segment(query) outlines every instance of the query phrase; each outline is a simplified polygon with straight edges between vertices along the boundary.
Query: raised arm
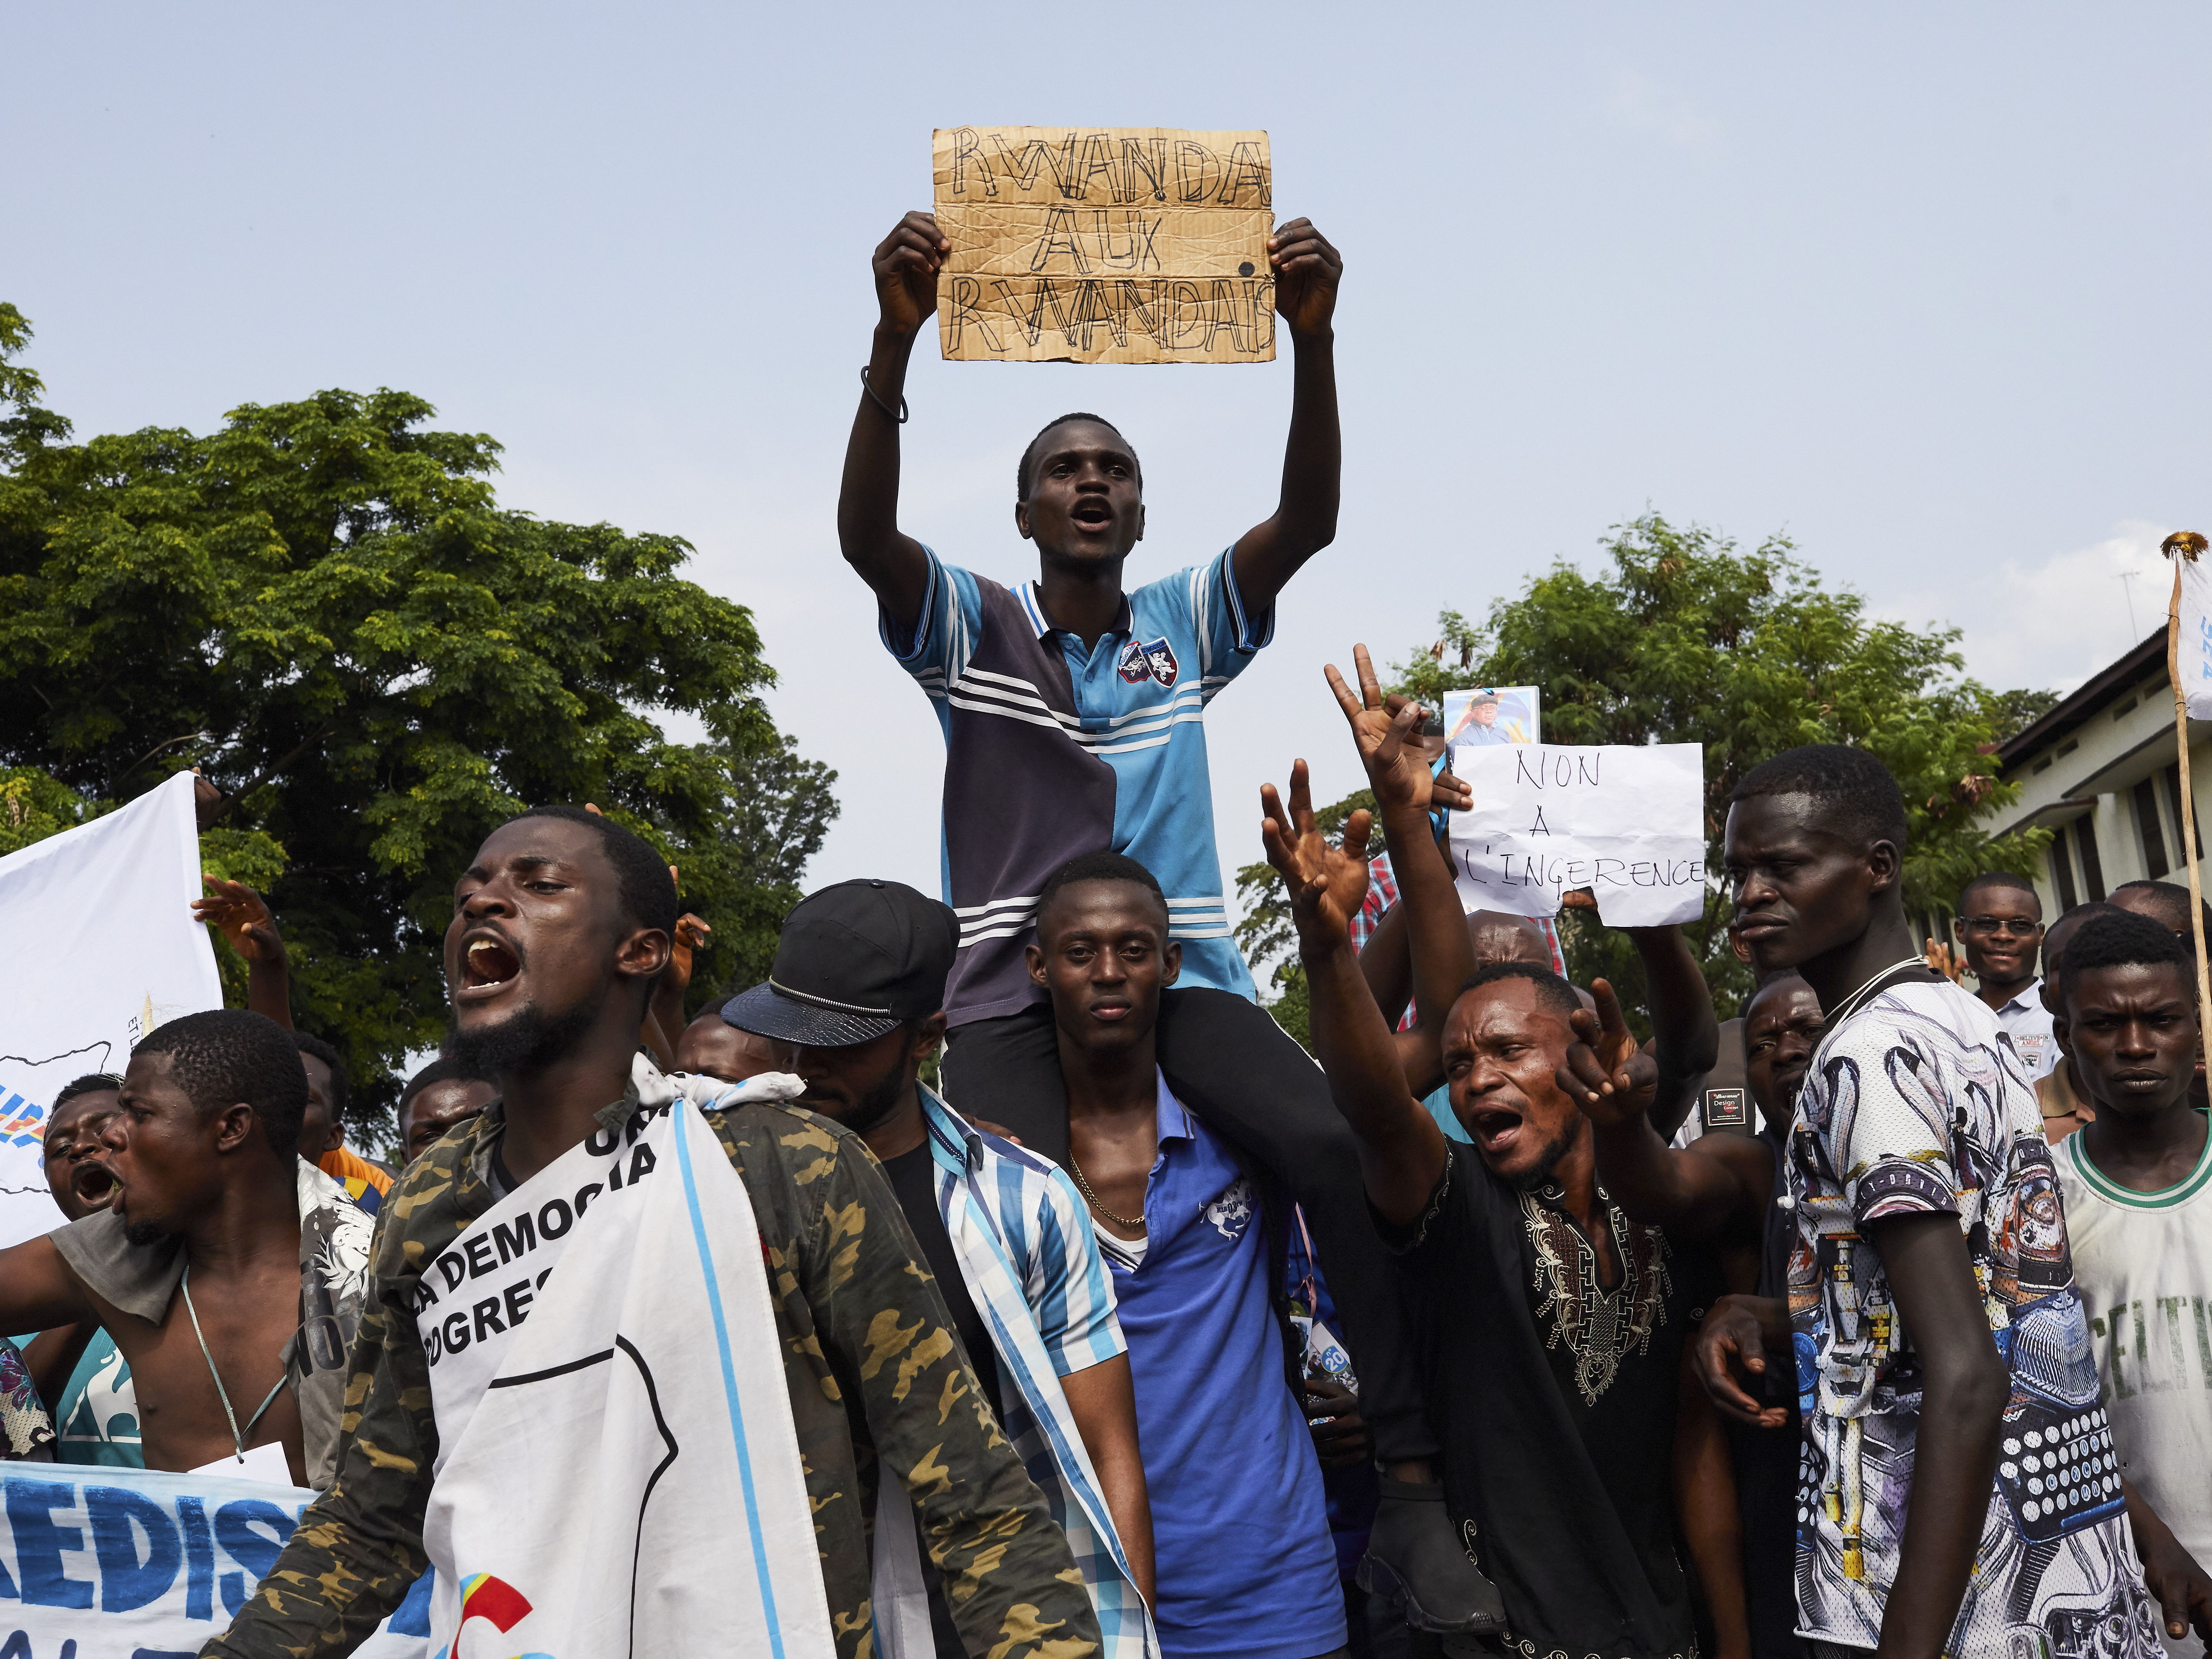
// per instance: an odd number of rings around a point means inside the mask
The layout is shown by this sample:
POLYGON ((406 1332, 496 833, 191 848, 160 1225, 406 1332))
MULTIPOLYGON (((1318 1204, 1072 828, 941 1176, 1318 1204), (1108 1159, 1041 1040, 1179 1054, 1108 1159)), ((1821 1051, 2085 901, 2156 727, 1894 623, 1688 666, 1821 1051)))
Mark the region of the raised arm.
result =
POLYGON ((204 875, 206 896, 192 902, 193 919, 214 926, 248 965, 247 1008, 289 1030, 293 1029, 289 978, 289 957, 267 903, 257 891, 245 884, 204 875))
POLYGON ((1707 1148, 1702 1139, 1686 1152, 1672 1149, 1653 1122, 1651 1110, 1667 1070, 1664 1044, 1657 1059, 1639 1053, 1610 982, 1600 978, 1591 987, 1598 1011, 1577 1012, 1572 1020, 1577 1038, 1556 1076, 1559 1085, 1592 1121, 1600 1182, 1630 1218, 1684 1237, 1710 1239, 1760 1209, 1770 1170, 1765 1144, 1742 1137, 1706 1137, 1723 1144, 1707 1148))
POLYGON ((1290 335, 1293 357, 1293 404, 1278 507, 1272 516, 1246 532, 1236 544, 1232 568, 1247 611, 1263 612, 1305 561, 1334 539, 1340 489, 1341 444, 1334 362, 1333 315, 1342 271, 1342 257, 1309 221, 1301 217, 1280 226, 1269 240, 1269 261, 1275 275, 1275 310, 1278 322, 1290 335))
MULTIPOLYGON (((1401 744, 1389 755, 1384 741, 1360 747, 1393 854, 1401 897, 1396 911, 1404 917, 1415 1024, 1393 1035, 1408 1088, 1417 1097, 1425 1096, 1444 1080, 1441 1042, 1445 1021, 1477 963, 1450 862, 1432 836, 1430 805, 1443 781, 1432 778, 1417 757, 1401 744)), ((1354 648, 1361 692, 1357 703, 1332 665, 1326 672, 1358 739, 1381 699, 1369 653, 1364 645, 1354 648)), ((1392 696, 1386 708, 1394 728, 1406 700, 1392 696)))
POLYGON ((842 555, 873 591, 893 622, 909 635, 919 620, 927 583, 927 558, 921 544, 902 532, 896 525, 901 461, 898 428, 903 418, 903 386, 915 338, 936 310, 939 271, 950 245, 932 216, 917 210, 908 213, 873 252, 872 265, 879 315, 844 463, 838 507, 838 532, 842 555))
MULTIPOLYGON (((1262 787, 1262 837, 1271 862, 1285 880, 1309 981, 1312 1037, 1336 1103, 1355 1133, 1367 1196, 1389 1220, 1410 1224, 1425 1207, 1445 1167, 1443 1133, 1410 1091, 1393 1034, 1370 992, 1350 943, 1349 921, 1365 893, 1369 812, 1355 811, 1346 824, 1342 846, 1333 848, 1315 827, 1306 763, 1301 759, 1293 767, 1287 812, 1272 785, 1262 787)), ((1328 672, 1352 725, 1370 775, 1395 781, 1406 738, 1419 712, 1408 704, 1394 718, 1350 696, 1333 666, 1328 672)))
POLYGON ((1656 1044, 1659 1076, 1650 1115, 1662 1137, 1671 1138, 1685 1119, 1693 1098, 1692 1085, 1713 1067, 1718 1056, 1718 1025, 1709 987, 1678 926, 1626 929, 1644 964, 1656 1044))
POLYGON ((665 1072, 676 1070, 676 1051, 687 1025, 686 1000, 692 972, 695 952, 705 945, 713 928, 696 914, 686 912, 679 916, 673 933, 669 961, 655 981, 648 1005, 645 1036, 648 1045, 665 1048, 665 1056, 656 1055, 665 1072))

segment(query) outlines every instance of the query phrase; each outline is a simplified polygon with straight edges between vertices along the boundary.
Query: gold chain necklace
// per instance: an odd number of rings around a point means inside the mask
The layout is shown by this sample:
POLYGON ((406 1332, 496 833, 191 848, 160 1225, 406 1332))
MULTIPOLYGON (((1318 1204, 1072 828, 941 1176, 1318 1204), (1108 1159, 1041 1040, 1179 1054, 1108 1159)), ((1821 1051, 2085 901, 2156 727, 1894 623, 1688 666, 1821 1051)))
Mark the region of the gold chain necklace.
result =
POLYGON ((1147 1223, 1141 1218, 1133 1218, 1122 1216, 1108 1208, 1093 1192, 1071 1151, 1068 1160, 1068 1166, 1081 1192, 1090 1205, 1108 1220, 1120 1226, 1141 1231, 1148 1231, 1147 1223))

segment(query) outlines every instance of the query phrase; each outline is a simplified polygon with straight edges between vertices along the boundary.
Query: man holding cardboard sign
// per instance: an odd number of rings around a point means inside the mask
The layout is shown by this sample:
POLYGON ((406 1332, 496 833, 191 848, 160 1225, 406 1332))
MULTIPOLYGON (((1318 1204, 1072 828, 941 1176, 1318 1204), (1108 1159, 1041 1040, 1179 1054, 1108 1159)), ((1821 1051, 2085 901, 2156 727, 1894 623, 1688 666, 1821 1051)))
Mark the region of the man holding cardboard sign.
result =
POLYGON ((1293 404, 1279 501, 1273 513, 1210 560, 1127 592, 1123 567, 1147 528, 1135 447, 1109 422, 1090 414, 1063 416, 1040 432, 1018 462, 1014 528, 1038 549, 1039 576, 1012 589, 945 562, 898 526, 903 380, 915 338, 945 298, 954 228, 918 210, 907 215, 876 249, 872 264, 880 314, 846 459, 838 512, 842 550, 877 595, 883 641, 932 700, 946 737, 945 896, 962 921, 961 945, 945 994, 945 1095, 963 1115, 1006 1127, 1033 1150, 1068 1163, 1068 1112, 1049 1002, 1023 960, 1046 879, 1078 854, 1109 849, 1136 860, 1159 881, 1181 957, 1180 988, 1163 995, 1159 1067, 1199 1119, 1281 1179, 1304 1210, 1346 1323, 1379 1455, 1392 1472, 1370 1552, 1371 1568, 1421 1628, 1468 1633, 1500 1627, 1497 1594, 1466 1560, 1425 1460, 1434 1455, 1387 1265, 1359 1188, 1350 1136, 1306 1054, 1257 1006, 1251 976, 1231 937, 1216 847, 1202 720, 1206 708, 1270 639, 1275 594, 1335 533, 1341 468, 1332 323, 1343 261, 1308 220, 1293 220, 1267 237, 1262 252, 1294 356, 1293 404))

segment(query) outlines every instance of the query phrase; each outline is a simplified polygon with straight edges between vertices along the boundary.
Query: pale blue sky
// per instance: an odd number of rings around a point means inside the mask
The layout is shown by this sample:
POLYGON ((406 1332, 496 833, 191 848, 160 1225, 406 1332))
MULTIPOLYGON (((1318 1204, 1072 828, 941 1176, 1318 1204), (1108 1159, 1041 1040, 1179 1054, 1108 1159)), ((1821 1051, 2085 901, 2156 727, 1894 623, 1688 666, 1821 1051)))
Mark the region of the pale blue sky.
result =
MULTIPOLYGON (((1282 216, 1311 216, 1347 258, 1339 325, 1347 470, 1340 538, 1285 594, 1275 644, 1208 717, 1224 865, 1257 857, 1256 786, 1304 752, 1332 794, 1355 772, 1318 665, 1364 638, 1389 658, 1430 638, 1440 605, 1474 611, 1648 505, 1753 540, 1786 528, 1812 562, 1891 616, 1962 624, 1972 666, 1994 684, 2070 684, 2130 642, 2124 567, 2144 630, 2163 606, 2155 540, 2178 525, 2212 528, 2207 373, 2212 14, 2200 5, 1173 7, 240 7, 17 8, 9 15, 0 291, 35 320, 34 363, 81 432, 216 421, 226 408, 337 386, 406 387, 507 445, 502 498, 544 515, 682 534, 699 547, 695 578, 754 607, 781 679, 776 715, 842 774, 846 811, 813 874, 934 880, 940 746, 926 703, 876 646, 869 598, 836 553, 836 477, 872 316, 866 256, 902 209, 927 204, 932 126, 975 122, 1267 128, 1282 216)), ((906 526, 950 557, 1011 582, 1033 568, 1011 525, 1012 465, 1032 429, 1068 407, 1109 413, 1146 458, 1152 532, 1129 572, 1139 582, 1213 552, 1273 507, 1289 368, 946 365, 925 348, 911 380, 906 526)))

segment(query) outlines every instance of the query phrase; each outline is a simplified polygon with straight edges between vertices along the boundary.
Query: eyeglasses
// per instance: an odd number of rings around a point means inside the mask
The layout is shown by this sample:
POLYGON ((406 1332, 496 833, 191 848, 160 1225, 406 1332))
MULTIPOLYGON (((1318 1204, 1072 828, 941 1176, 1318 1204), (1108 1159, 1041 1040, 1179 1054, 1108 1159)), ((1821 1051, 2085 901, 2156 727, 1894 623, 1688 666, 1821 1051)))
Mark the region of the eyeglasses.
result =
POLYGON ((2003 935, 2018 938, 2031 938, 2041 930, 2042 924, 2039 921, 2014 918, 1979 916, 1961 919, 1963 927, 1970 933, 1984 936, 2003 935))

